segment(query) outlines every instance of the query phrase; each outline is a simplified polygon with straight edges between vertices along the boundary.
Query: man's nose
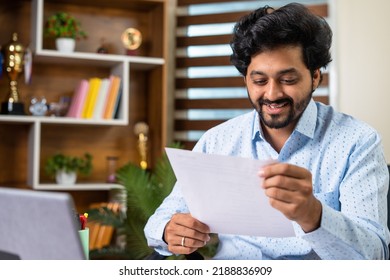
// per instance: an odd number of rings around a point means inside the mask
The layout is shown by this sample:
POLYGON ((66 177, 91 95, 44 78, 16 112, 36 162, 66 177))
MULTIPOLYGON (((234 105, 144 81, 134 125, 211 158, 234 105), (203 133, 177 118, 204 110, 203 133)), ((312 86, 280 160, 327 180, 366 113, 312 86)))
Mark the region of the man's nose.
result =
POLYGON ((271 100, 276 100, 282 97, 283 95, 283 93, 281 85, 277 81, 269 80, 264 97, 264 98, 273 101, 271 100))

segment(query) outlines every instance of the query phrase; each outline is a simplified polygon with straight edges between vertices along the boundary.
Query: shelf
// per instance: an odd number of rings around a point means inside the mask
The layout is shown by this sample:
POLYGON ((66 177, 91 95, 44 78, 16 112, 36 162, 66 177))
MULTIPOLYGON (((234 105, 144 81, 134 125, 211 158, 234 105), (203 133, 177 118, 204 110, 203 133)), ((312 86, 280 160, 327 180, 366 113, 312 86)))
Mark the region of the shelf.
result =
POLYGON ((138 0, 117 0, 113 1, 95 0, 82 0, 84 1, 76 0, 44 0, 48 3, 63 4, 69 4, 88 7, 91 6, 107 8, 126 9, 130 8, 135 10, 142 11, 147 11, 153 9, 166 1, 167 0, 142 0, 144 1, 138 0))
POLYGON ((0 115, 0 122, 7 123, 17 123, 21 124, 25 123, 29 124, 33 123, 48 124, 59 124, 82 125, 105 125, 109 126, 114 125, 122 126, 127 125, 127 121, 119 119, 105 120, 88 119, 76 118, 64 117, 46 116, 40 117, 32 116, 26 115, 28 116, 18 116, 4 115, 0 115))
POLYGON ((36 55, 41 57, 40 59, 54 57, 62 58, 88 60, 94 63, 101 61, 122 62, 131 63, 135 70, 148 70, 164 64, 163 53, 161 46, 164 42, 160 32, 163 27, 162 16, 165 0, 129 1, 124 0, 111 2, 98 0, 96 1, 78 1, 74 0, 68 1, 32 0, 33 10, 37 11, 33 15, 31 24, 34 37, 31 47, 36 55), (79 40, 76 46, 76 53, 61 55, 44 35, 44 29, 46 17, 60 10, 74 14, 82 23, 83 29, 87 32, 88 36, 86 40, 79 40), (129 27, 133 27, 139 29, 142 34, 142 43, 139 49, 132 55, 126 55, 126 50, 120 38, 124 30, 129 27), (109 47, 110 54, 100 54, 95 52, 102 38, 107 39, 109 33, 111 38, 105 41, 109 47), (111 25, 113 18, 117 21, 111 25), (79 9, 84 6, 86 9, 79 9))
POLYGON ((40 190, 61 191, 93 191, 91 190, 97 191, 101 190, 102 191, 116 189, 124 189, 123 185, 118 184, 104 183, 81 183, 79 184, 69 185, 47 184, 40 184, 36 186, 35 185, 35 190, 40 190))
POLYGON ((162 65, 166 62, 161 58, 146 57, 134 56, 118 55, 114 54, 100 54, 81 52, 65 53, 61 53, 55 50, 36 50, 35 52, 34 63, 53 63, 57 64, 59 63, 76 65, 80 64, 84 65, 87 64, 96 66, 111 67, 115 66, 119 63, 130 63, 132 69, 139 70, 150 70, 162 65))

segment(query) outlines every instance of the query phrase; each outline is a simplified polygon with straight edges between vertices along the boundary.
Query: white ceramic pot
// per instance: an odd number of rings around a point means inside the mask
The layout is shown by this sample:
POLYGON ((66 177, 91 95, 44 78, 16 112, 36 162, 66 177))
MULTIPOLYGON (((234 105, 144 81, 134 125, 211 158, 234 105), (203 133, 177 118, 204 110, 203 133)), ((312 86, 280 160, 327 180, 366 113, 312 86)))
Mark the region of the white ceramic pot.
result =
POLYGON ((62 170, 61 171, 57 171, 56 176, 56 180, 57 184, 64 185, 71 185, 75 184, 77 177, 77 176, 76 172, 72 172, 68 173, 62 170))
POLYGON ((56 41, 56 47, 58 51, 68 53, 74 52, 75 48, 75 39, 71 38, 57 38, 56 41))

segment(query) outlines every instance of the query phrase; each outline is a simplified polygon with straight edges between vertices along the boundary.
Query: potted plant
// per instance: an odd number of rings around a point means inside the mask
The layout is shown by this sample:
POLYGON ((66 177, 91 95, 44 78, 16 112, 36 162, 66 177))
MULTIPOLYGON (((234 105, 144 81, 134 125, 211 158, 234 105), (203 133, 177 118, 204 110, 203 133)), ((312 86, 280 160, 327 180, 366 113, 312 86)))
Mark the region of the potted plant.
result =
POLYGON ((58 153, 53 156, 48 158, 45 165, 45 170, 47 174, 51 176, 56 178, 57 183, 65 185, 74 184, 77 178, 77 174, 88 175, 92 172, 92 157, 89 153, 85 153, 83 157, 72 156, 68 156, 60 153, 58 153))
POLYGON ((81 27, 81 23, 73 16, 65 12, 57 12, 51 16, 46 20, 44 34, 48 37, 56 39, 56 46, 58 50, 68 52, 72 52, 75 47, 75 40, 87 38, 87 34, 81 27))

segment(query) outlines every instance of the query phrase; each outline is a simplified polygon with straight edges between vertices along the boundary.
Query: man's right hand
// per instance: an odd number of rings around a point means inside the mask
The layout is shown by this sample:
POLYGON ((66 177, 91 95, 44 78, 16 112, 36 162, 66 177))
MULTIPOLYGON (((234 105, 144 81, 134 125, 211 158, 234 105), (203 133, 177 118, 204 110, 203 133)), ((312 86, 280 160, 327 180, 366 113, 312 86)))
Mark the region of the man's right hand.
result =
POLYGON ((210 239, 209 235, 210 231, 208 226, 194 218, 189 214, 178 213, 173 215, 171 219, 167 224, 164 231, 164 239, 168 246, 169 251, 175 254, 189 254, 206 245, 206 244, 210 239))

